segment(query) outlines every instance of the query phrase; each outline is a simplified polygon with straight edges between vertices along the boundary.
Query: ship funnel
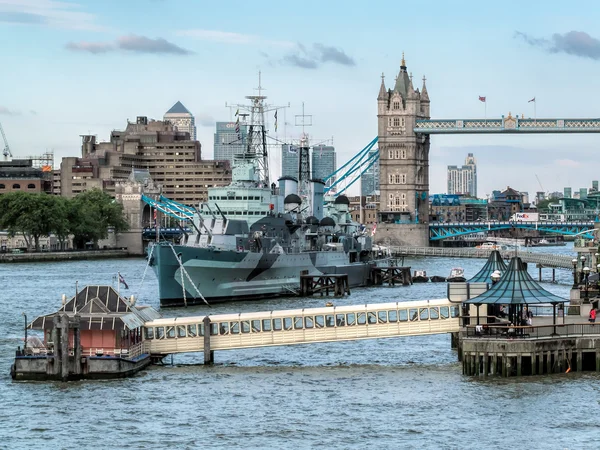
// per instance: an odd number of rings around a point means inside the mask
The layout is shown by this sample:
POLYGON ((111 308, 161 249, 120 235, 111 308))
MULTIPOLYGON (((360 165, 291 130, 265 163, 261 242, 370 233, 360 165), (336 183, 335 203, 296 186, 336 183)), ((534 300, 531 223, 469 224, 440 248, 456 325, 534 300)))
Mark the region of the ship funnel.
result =
POLYGON ((324 193, 325 183, 321 180, 314 179, 310 181, 310 185, 312 205, 312 215, 321 221, 324 215, 323 211, 324 199, 324 193))
POLYGON ((298 183, 296 179, 290 176, 285 176, 278 179, 279 185, 279 194, 284 198, 291 194, 298 194, 298 183))

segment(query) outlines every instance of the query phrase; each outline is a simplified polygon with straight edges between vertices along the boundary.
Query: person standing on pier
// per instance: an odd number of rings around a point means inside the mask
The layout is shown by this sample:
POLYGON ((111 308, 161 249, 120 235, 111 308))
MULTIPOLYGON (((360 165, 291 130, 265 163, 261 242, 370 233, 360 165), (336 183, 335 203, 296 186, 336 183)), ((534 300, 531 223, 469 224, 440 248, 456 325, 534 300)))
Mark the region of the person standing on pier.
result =
POLYGON ((590 311, 589 318, 589 322, 591 323, 595 323, 596 317, 596 309, 592 308, 590 311))

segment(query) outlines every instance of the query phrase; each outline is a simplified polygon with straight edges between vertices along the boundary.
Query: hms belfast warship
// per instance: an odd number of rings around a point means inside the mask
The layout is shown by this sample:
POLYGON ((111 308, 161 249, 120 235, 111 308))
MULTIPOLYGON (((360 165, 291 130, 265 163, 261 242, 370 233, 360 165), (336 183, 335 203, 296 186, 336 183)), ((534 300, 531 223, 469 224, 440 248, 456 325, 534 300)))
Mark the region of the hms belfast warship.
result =
POLYGON ((301 274, 347 274, 350 287, 367 285, 374 261, 372 255, 372 241, 362 225, 352 221, 348 198, 342 195, 335 197, 324 197, 324 182, 310 179, 308 136, 303 134, 299 148, 299 178, 283 177, 278 180, 279 185, 269 183, 268 159, 264 118, 266 97, 261 95, 246 97, 251 101, 247 143, 244 154, 235 155, 232 173, 232 183, 228 186, 209 189, 208 202, 188 210, 193 212, 191 223, 193 231, 183 237, 178 244, 164 241, 151 244, 148 249, 149 264, 153 267, 159 282, 160 306, 175 306, 249 299, 259 299, 296 293, 299 287, 301 274))

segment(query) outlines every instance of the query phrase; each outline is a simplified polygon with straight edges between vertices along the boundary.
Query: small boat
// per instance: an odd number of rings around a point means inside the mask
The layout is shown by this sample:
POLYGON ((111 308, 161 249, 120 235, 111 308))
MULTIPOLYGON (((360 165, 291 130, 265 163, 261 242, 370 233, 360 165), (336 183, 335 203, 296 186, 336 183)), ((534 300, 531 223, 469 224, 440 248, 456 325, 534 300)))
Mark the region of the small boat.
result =
POLYGON ((500 246, 497 245, 497 244, 490 242, 485 242, 475 247, 478 249, 496 250, 500 250, 500 246))
POLYGON ((446 282, 446 277, 435 275, 430 278, 431 282, 446 282))
POLYGON ((415 270, 414 274, 412 278, 413 283, 417 283, 428 282, 430 278, 426 275, 426 271, 422 270, 415 270))
POLYGON ((465 282, 466 278, 464 276, 464 269, 460 268, 452 268, 451 271, 450 276, 447 278, 447 282, 465 282))

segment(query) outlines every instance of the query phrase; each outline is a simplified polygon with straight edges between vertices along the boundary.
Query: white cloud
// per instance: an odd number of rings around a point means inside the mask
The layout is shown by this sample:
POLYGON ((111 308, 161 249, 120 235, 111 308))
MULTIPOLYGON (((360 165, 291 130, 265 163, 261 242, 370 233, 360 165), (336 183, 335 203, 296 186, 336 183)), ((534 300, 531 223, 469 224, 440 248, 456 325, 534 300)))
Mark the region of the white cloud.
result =
POLYGON ((0 23, 5 23, 19 25, 28 25, 47 26, 59 28, 96 31, 105 31, 105 28, 95 23, 95 16, 89 13, 83 12, 78 4, 70 2, 65 2, 50 0, 0 0, 0 23))
POLYGON ((183 36, 191 37, 201 40, 222 43, 241 45, 264 44, 283 47, 293 47, 295 44, 289 41, 279 40, 268 40, 256 35, 231 32, 216 30, 193 29, 179 31, 177 34, 183 36))

